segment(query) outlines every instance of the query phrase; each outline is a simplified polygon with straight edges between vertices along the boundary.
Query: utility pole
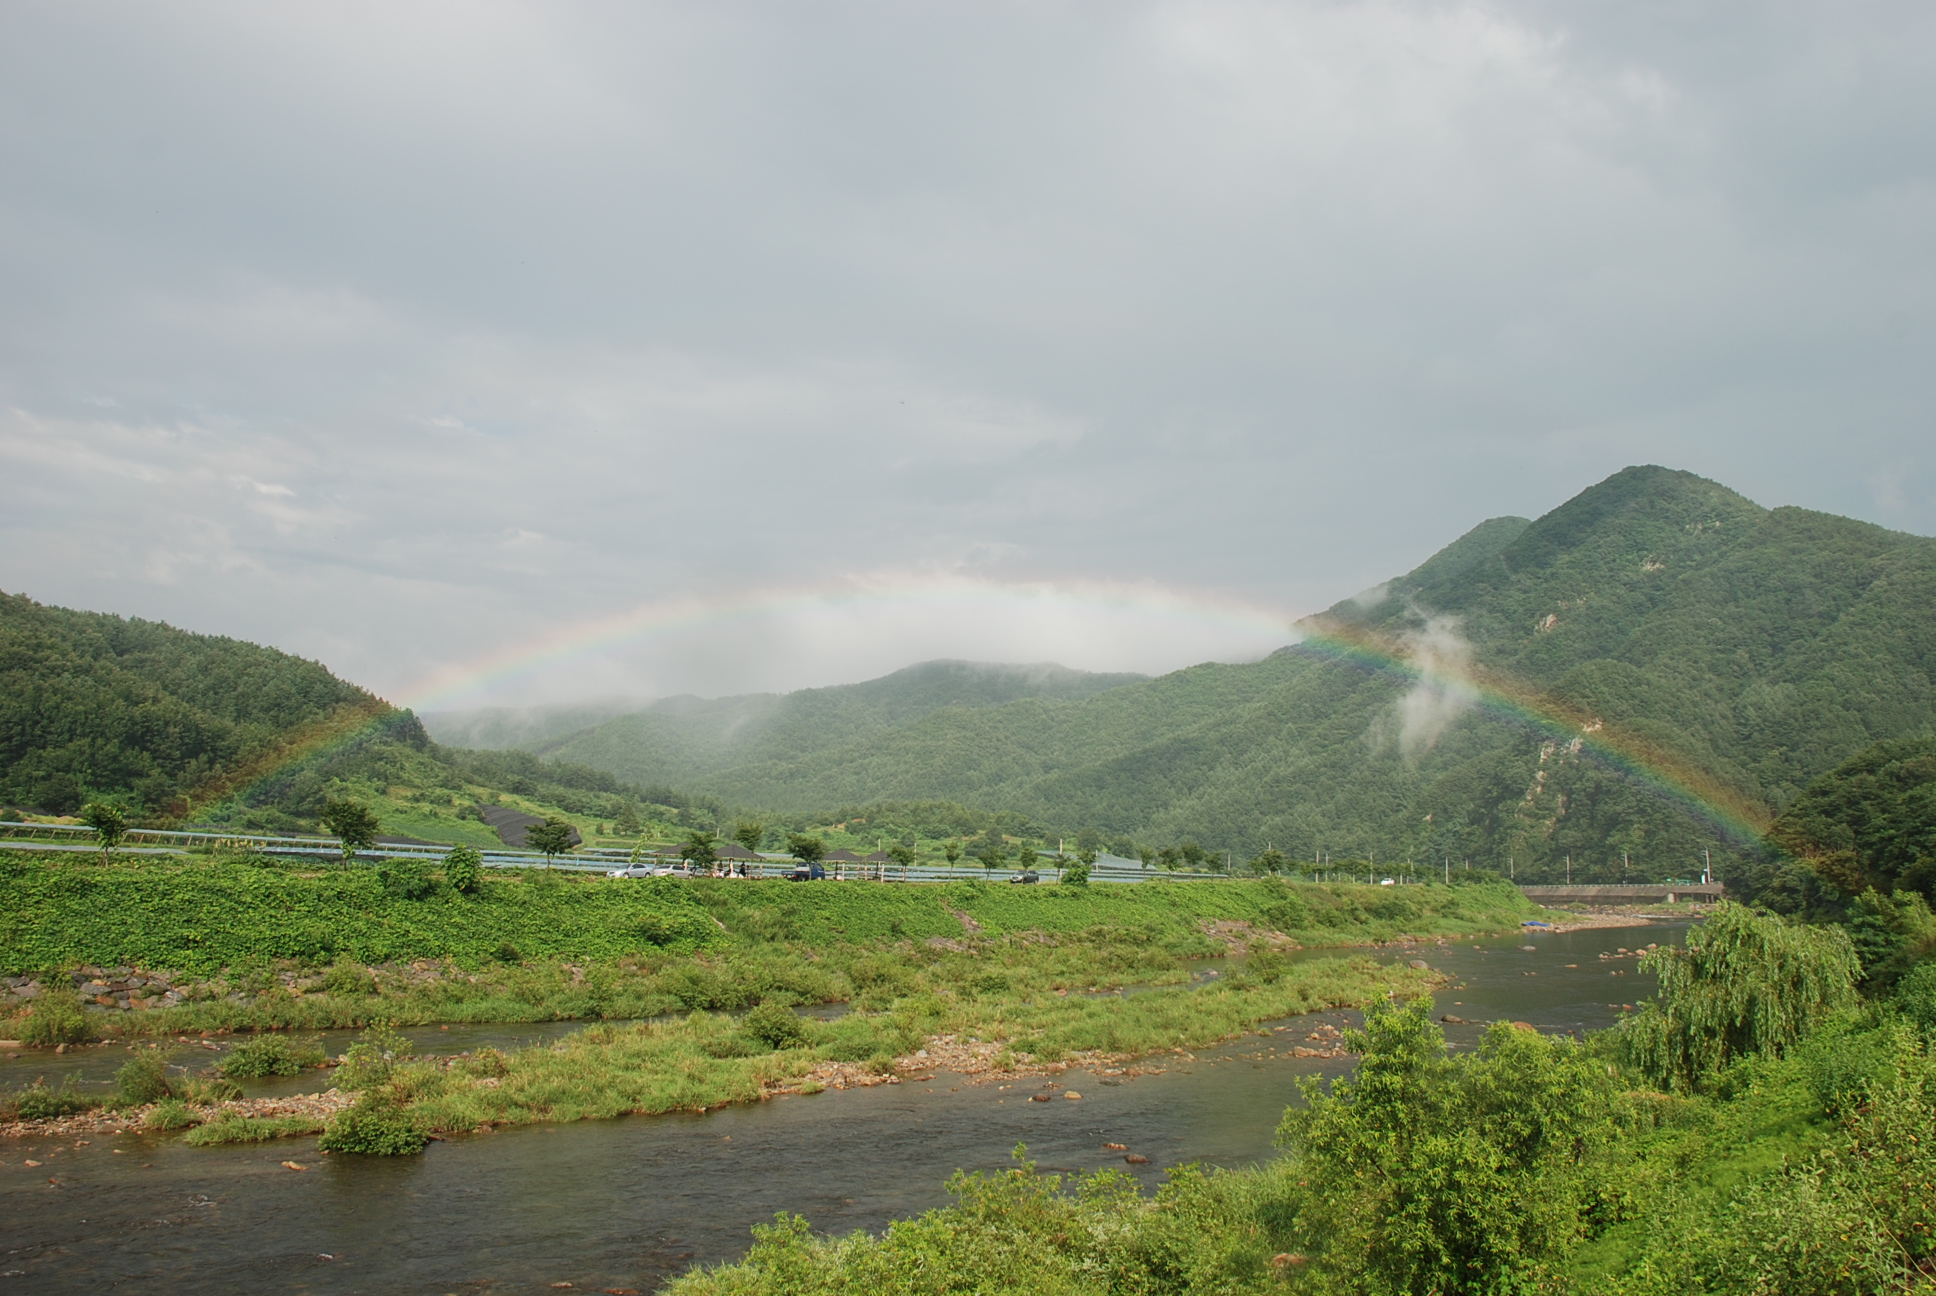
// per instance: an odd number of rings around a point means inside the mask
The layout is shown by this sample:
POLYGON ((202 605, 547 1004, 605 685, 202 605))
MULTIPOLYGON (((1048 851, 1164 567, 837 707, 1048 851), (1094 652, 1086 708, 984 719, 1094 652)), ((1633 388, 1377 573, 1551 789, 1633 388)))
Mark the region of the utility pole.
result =
POLYGON ((1571 864, 1570 853, 1566 857, 1566 881, 1570 886, 1570 878, 1571 864))
POLYGON ((1703 883, 1707 884, 1711 882, 1711 853, 1709 849, 1704 847, 1703 851, 1704 861, 1703 883))

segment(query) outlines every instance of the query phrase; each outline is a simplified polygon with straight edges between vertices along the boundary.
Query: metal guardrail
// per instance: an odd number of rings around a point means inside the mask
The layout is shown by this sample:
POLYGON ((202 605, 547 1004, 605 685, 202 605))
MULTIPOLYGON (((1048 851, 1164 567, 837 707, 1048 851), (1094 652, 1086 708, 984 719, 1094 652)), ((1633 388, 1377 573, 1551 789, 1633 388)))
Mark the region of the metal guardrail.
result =
MULTIPOLYGON (((129 829, 117 852, 144 855, 174 854, 200 847, 245 850, 282 857, 341 858, 341 842, 332 837, 229 833, 165 829, 129 829)), ((842 863, 828 870, 829 879, 928 882, 967 880, 1005 882, 1016 873, 1014 869, 985 870, 979 866, 918 863, 910 866, 842 863)), ((0 823, 0 845, 36 850, 91 852, 100 850, 93 829, 80 825, 32 823, 0 823)), ((620 847, 583 847, 569 855, 554 856, 549 867, 578 872, 606 871, 628 863, 633 850, 620 847)), ((1222 881, 1223 875, 1095 867, 1090 878, 1100 882, 1222 881)), ((397 859, 441 862, 454 844, 380 844, 357 856, 362 860, 397 859)), ((544 868, 546 859, 540 852, 503 848, 479 848, 485 868, 544 868)), ((790 875, 797 863, 788 855, 763 855, 760 863, 749 865, 755 876, 772 878, 790 875)), ((1035 868, 1044 882, 1059 882, 1063 870, 1053 864, 1035 868)), ((672 849, 647 853, 666 861, 678 858, 672 849)))

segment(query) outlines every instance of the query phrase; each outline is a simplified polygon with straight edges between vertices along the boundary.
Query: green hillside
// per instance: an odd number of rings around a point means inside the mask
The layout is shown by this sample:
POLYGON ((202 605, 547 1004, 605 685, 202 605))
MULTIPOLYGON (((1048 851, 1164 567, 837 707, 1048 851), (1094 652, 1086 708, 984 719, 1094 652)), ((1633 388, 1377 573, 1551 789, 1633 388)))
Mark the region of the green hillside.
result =
POLYGON ((308 660, 236 640, 187 632, 165 624, 44 606, 20 595, 0 595, 0 805, 62 817, 94 799, 117 803, 145 824, 194 822, 257 830, 314 830, 326 799, 359 799, 378 811, 384 834, 493 845, 498 838, 475 814, 479 800, 572 819, 586 838, 630 806, 664 836, 695 812, 709 823, 719 815, 718 804, 667 790, 635 788, 602 771, 516 752, 472 752, 438 747, 415 718, 308 660))
POLYGON ((606 770, 641 784, 684 786, 725 769, 765 761, 790 760, 870 740, 943 710, 985 708, 1032 698, 1076 701, 1147 678, 1139 675, 1080 672, 1051 663, 1016 665, 941 660, 921 663, 864 683, 798 691, 784 695, 756 694, 714 699, 685 696, 659 700, 642 712, 621 716, 578 733, 530 747, 541 754, 606 770))
POLYGON ((277 749, 291 732, 338 717, 380 713, 385 706, 362 689, 337 678, 319 664, 234 639, 185 633, 165 624, 43 606, 21 595, 0 595, 0 800, 66 814, 90 792, 112 791, 157 812, 224 771, 277 749))
MULTIPOLYGON (((1704 848, 1727 862, 1814 777, 1876 741, 1936 733, 1936 541, 1796 508, 1767 509, 1688 473, 1650 467, 1624 470, 1535 521, 1487 521, 1408 574, 1304 624, 1310 638, 1255 665, 1205 665, 1076 700, 1034 697, 996 706, 942 708, 903 726, 803 754, 778 751, 694 777, 690 785, 733 804, 790 809, 932 799, 1016 810, 1064 831, 1087 827, 1160 845, 1188 838, 1245 854, 1271 843, 1301 858, 1468 861, 1531 878, 1619 879, 1682 875, 1699 869, 1704 848), (1380 666, 1380 652, 1419 661, 1420 643, 1432 643, 1443 662, 1470 653, 1469 679, 1514 701, 1461 706, 1457 678, 1438 696, 1406 670, 1380 666), (1734 835, 1692 806, 1687 788, 1734 811, 1734 835), (1602 743, 1631 759, 1606 759, 1602 743)), ((627 769, 593 746, 568 748, 590 765, 627 769)))

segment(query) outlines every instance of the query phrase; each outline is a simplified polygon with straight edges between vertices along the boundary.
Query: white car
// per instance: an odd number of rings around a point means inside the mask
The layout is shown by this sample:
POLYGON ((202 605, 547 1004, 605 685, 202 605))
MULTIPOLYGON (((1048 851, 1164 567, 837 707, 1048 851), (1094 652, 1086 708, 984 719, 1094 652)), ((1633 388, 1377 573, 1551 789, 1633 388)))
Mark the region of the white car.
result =
POLYGON ((618 869, 608 871, 605 875, 611 878, 635 878, 681 876, 687 876, 686 871, 682 868, 649 862, 635 862, 618 869))

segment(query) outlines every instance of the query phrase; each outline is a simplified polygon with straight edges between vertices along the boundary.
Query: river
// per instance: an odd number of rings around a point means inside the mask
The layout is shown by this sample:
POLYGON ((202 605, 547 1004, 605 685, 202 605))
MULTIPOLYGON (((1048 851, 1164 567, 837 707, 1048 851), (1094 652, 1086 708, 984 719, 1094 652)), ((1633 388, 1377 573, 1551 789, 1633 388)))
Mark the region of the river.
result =
MULTIPOLYGON (((1163 1073, 1122 1081, 1071 1071, 1060 1078, 1082 1101, 1029 1102, 1039 1079, 1000 1089, 940 1071, 929 1081, 782 1099, 712 1112, 518 1128, 434 1143, 421 1158, 319 1157, 313 1138, 198 1150, 165 1135, 98 1135, 83 1141, 0 1140, 0 1292, 441 1293, 551 1289, 648 1291, 685 1268, 742 1256, 753 1226, 784 1210, 804 1214, 818 1231, 872 1230, 947 1200, 943 1185, 952 1170, 1002 1168, 1018 1142, 1042 1168, 1131 1170, 1153 1188, 1166 1168, 1189 1160, 1238 1167, 1272 1155, 1271 1136, 1302 1075, 1340 1073, 1350 1061, 1289 1058, 1290 1032, 1268 1041, 1253 1036, 1203 1052, 1163 1073), (1121 1143, 1150 1164, 1130 1167, 1103 1143, 1121 1143)), ((1395 957, 1424 959, 1454 977, 1435 1010, 1475 1021, 1520 1020, 1552 1033, 1600 1029, 1653 990, 1631 959, 1600 960, 1618 947, 1679 940, 1684 923, 1649 927, 1536 933, 1446 945, 1427 941, 1395 957)), ((14 1088, 40 1075, 102 1084, 127 1053, 91 1048, 65 1058, 38 1053, 0 1062, 0 1082, 14 1088)), ((578 1027, 564 1024, 409 1030, 424 1052, 551 1038, 578 1027)), ((1355 1021, 1341 1011, 1294 1019, 1299 1028, 1355 1021)), ((1446 1025, 1448 1041, 1469 1047, 1480 1026, 1446 1025)), ((250 1088, 314 1088, 316 1074, 250 1088)))

